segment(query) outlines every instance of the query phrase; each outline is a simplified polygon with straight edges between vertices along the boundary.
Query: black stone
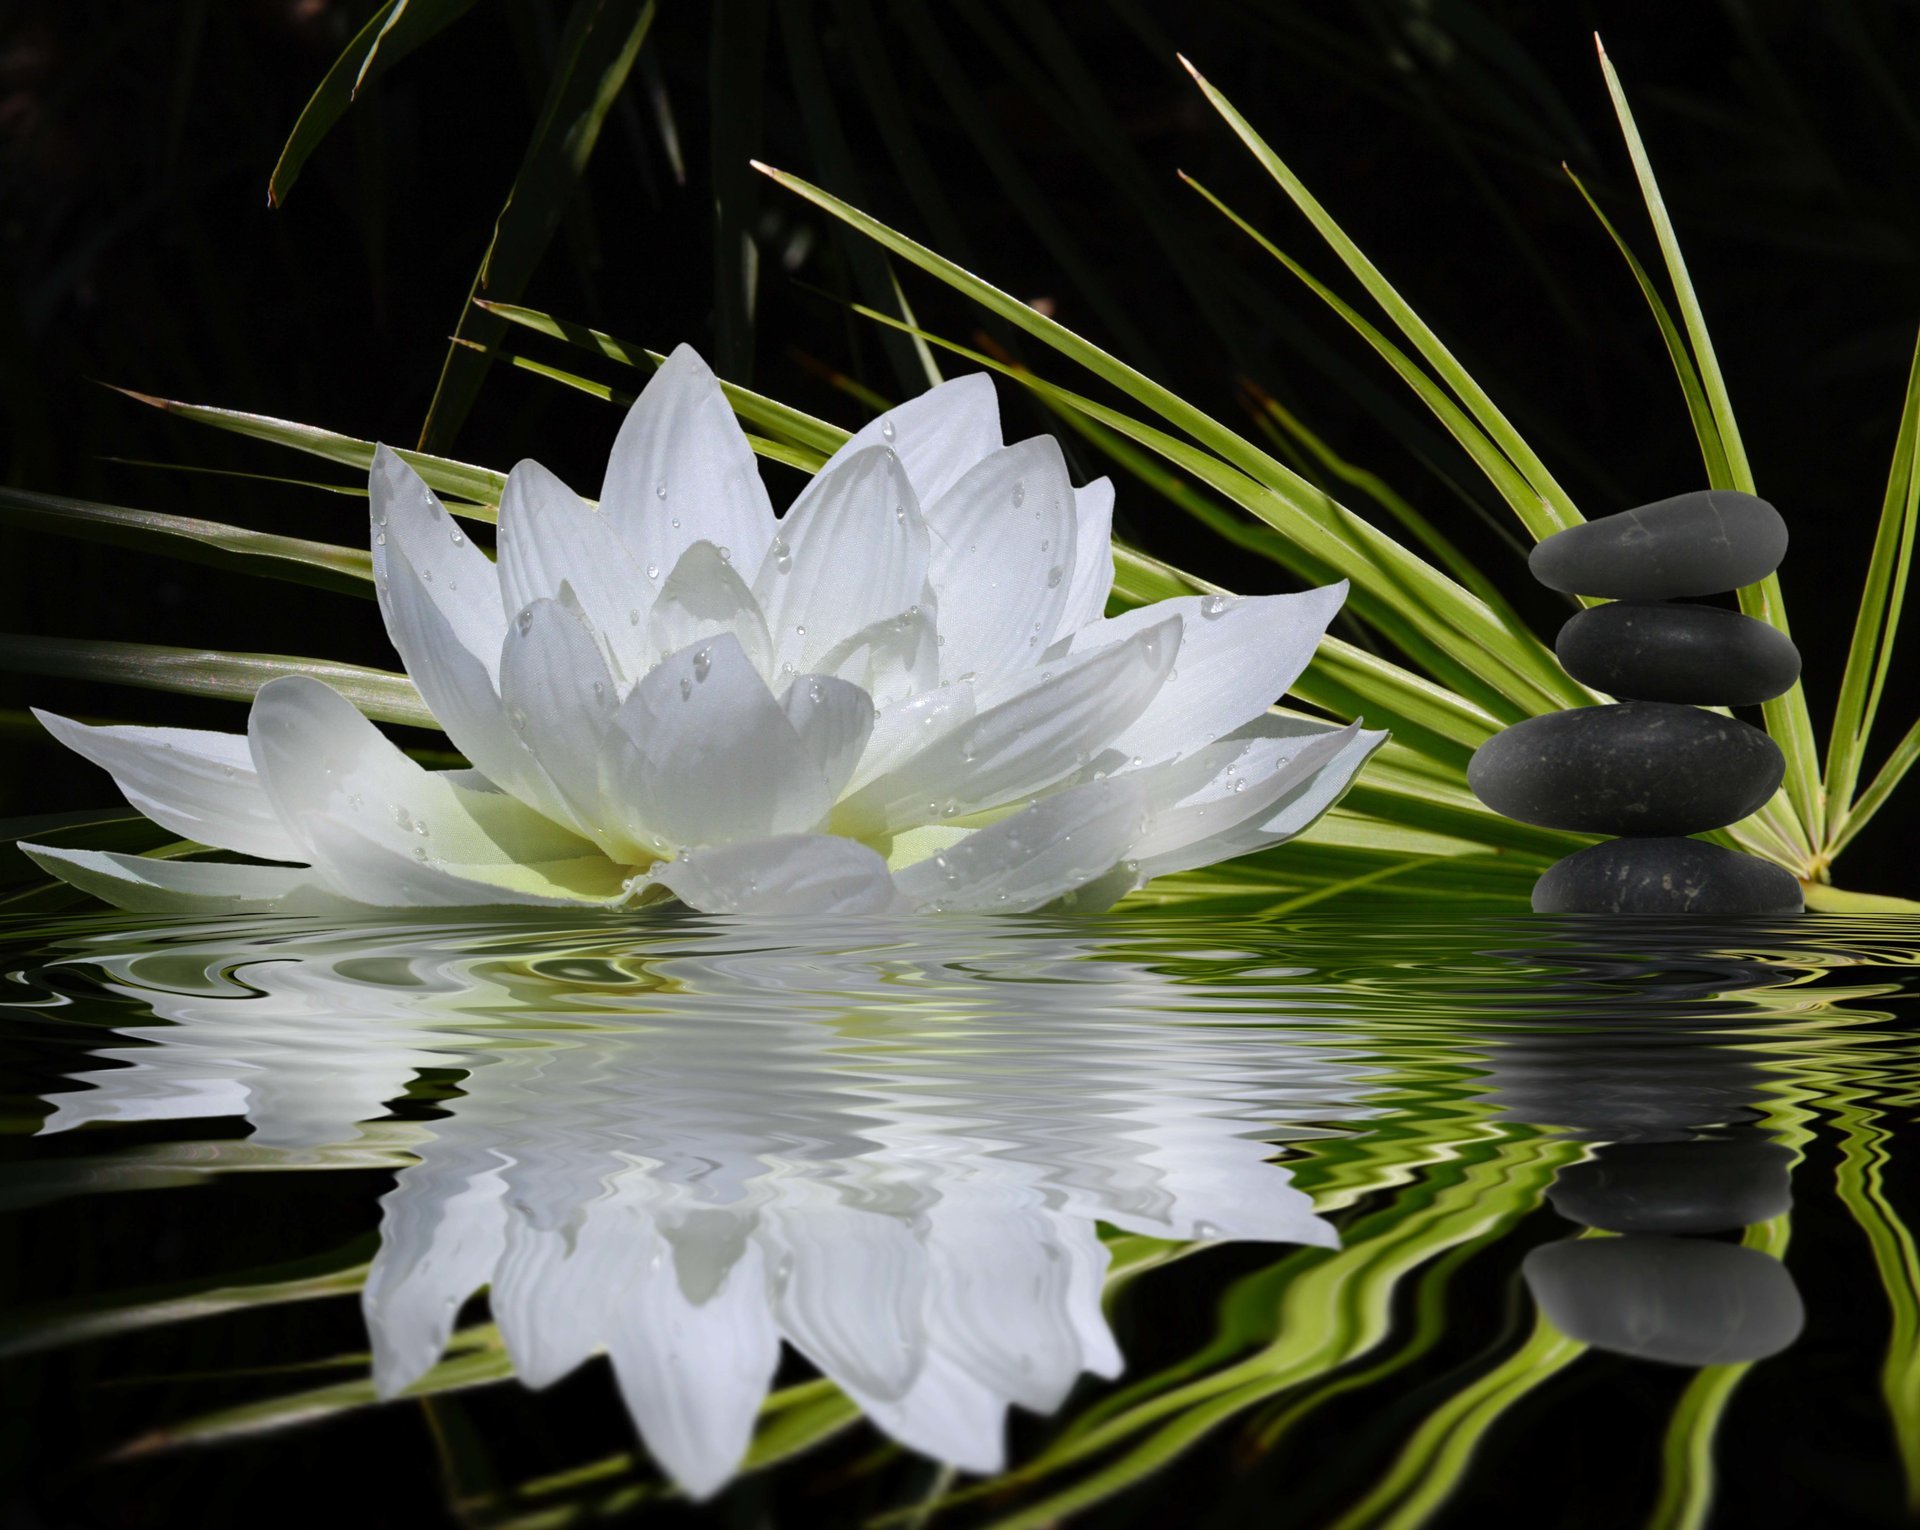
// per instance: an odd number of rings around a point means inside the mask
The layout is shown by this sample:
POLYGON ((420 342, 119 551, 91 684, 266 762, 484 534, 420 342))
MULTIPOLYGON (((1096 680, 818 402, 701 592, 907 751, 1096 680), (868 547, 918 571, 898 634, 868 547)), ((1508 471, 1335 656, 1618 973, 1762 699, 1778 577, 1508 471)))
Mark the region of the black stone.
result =
POLYGON ((1571 593, 1625 599, 1652 600, 1722 593, 1751 584, 1776 570, 1785 555, 1789 536, 1784 520, 1768 502, 1733 490, 1710 490, 1686 494, 1570 527, 1541 541, 1528 559, 1534 577, 1551 588, 1571 593))
POLYGON ((1737 917, 1800 913, 1804 906, 1801 888, 1791 873, 1774 863, 1689 838, 1617 839, 1583 849, 1559 861, 1537 880, 1531 902, 1537 913, 1695 915, 1737 917))
POLYGON ((1523 1260, 1522 1275, 1547 1320, 1569 1337, 1618 1354, 1688 1366, 1756 1361, 1783 1350, 1801 1335, 1805 1309, 1791 1275, 1779 1261, 1756 1250, 1713 1240, 1633 1234, 1620 1237, 1564 1241, 1535 1248, 1523 1260))
POLYGON ((1574 679, 1620 699, 1733 706, 1759 704, 1788 690, 1800 674, 1801 657, 1791 640, 1772 626, 1732 611, 1709 606, 1623 601, 1587 609, 1571 617, 1561 629, 1554 646, 1562 666, 1574 679))
POLYGON ((1589 1160, 1562 1171, 1547 1196, 1564 1218, 1588 1226, 1622 1233, 1705 1234, 1745 1227, 1785 1212, 1791 1208, 1790 1153, 1780 1145, 1751 1137, 1663 1143, 1639 1142, 1608 1144, 1589 1160))
POLYGON ((1468 784, 1485 805, 1506 817, 1547 827, 1597 833, 1657 836, 1690 834, 1730 824, 1751 814, 1771 798, 1784 776, 1784 756, 1766 733, 1737 720, 1687 706, 1638 701, 1568 710, 1527 719, 1481 744, 1469 764, 1468 784))

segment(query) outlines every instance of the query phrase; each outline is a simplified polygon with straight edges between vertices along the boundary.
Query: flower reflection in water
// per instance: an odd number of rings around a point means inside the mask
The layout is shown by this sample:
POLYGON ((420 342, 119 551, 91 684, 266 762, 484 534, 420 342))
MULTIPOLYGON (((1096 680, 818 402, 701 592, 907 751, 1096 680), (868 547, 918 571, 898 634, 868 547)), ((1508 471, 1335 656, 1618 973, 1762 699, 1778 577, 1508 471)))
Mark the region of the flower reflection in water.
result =
POLYGON ((621 934, 595 925, 546 934, 502 927, 198 927, 89 941, 82 962, 163 1022, 120 1029, 138 1044, 97 1051, 118 1066, 82 1074, 45 1126, 244 1114, 258 1142, 303 1149, 350 1141, 427 1067, 465 1076, 389 1192, 364 1302, 382 1391, 402 1389, 434 1365, 467 1298, 482 1287, 521 1378, 543 1387, 604 1348, 641 1436, 664 1469, 695 1495, 716 1491, 738 1466, 786 1341, 844 1389, 878 1426, 908 1446, 976 1472, 1000 1467, 1007 1407, 1054 1410, 1083 1371, 1113 1377, 1123 1363, 1100 1306, 1108 1255, 1096 1223, 1155 1237, 1336 1245, 1336 1234, 1271 1157, 1289 1121, 1350 1119, 1376 1071, 1330 1040, 1324 1019, 1186 983, 1146 952, 1058 925, 990 921, 805 928, 790 920, 768 925, 678 922, 621 934))

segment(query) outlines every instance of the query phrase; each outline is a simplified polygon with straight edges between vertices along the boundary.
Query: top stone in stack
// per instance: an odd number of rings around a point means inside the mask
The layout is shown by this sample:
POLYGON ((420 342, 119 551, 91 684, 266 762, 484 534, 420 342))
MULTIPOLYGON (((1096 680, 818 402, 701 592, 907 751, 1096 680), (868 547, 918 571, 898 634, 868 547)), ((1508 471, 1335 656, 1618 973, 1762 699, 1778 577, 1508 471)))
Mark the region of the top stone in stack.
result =
POLYGON ((1723 593, 1754 583, 1775 571, 1784 559, 1788 541, 1787 525, 1771 504, 1754 496, 1731 490, 1707 490, 1681 495, 1564 529, 1540 542, 1529 557, 1530 571, 1542 584, 1565 593, 1634 601, 1665 600, 1723 593))

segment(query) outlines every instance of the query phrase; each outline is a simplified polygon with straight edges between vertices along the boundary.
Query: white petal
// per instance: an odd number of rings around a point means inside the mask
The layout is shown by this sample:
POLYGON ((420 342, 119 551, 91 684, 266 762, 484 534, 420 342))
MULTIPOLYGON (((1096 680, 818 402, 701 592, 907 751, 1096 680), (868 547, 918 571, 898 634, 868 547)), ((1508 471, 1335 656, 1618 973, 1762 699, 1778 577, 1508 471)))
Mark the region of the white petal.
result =
POLYGON ((151 820, 188 839, 268 860, 295 861, 305 858, 298 841, 279 823, 257 778, 245 736, 171 728, 84 725, 35 708, 34 716, 62 743, 109 772, 127 801, 151 820))
POLYGON ((521 461, 510 473, 500 503, 497 571, 506 616, 511 617, 542 599, 558 599, 563 583, 571 586, 582 609, 616 654, 622 678, 630 682, 647 668, 643 625, 657 587, 636 563, 607 516, 588 504, 538 462, 521 461))
POLYGON ((874 1425, 908 1448, 981 1476, 997 1474, 1004 1468, 1007 1402, 941 1353, 930 1354, 910 1389, 896 1399, 869 1394, 855 1385, 842 1384, 874 1425))
POLYGON ((373 1346, 375 1386, 382 1397, 390 1397, 429 1371, 445 1347, 462 1302, 490 1279, 504 1245, 506 1217, 500 1177, 490 1171, 477 1173, 450 1194, 427 1178, 409 1179, 418 1169, 409 1169, 384 1203, 380 1243, 362 1292, 362 1305, 373 1346))
POLYGON ((851 437, 825 466, 831 468, 868 447, 884 446, 896 451, 922 505, 945 493, 973 465, 1003 445, 995 389, 988 373, 976 373, 946 381, 875 418, 851 437))
POLYGON ((268 867, 164 860, 112 852, 76 850, 22 843, 19 848, 54 877, 118 907, 132 911, 219 914, 266 912, 319 913, 343 911, 348 905, 322 888, 313 872, 304 867, 268 867))
POLYGON ((373 562, 376 591, 396 646, 407 657, 397 632, 388 564, 396 553, 404 557, 418 577, 418 592, 434 605, 455 640, 490 669, 497 662, 498 638, 504 617, 496 571, 491 561, 474 544, 417 473, 388 447, 377 446, 369 478, 370 507, 373 524, 373 562))
POLYGON ((944 736, 976 715, 975 695, 971 684, 957 684, 921 693, 877 711, 872 737, 848 788, 856 791, 896 768, 925 748, 929 742, 944 736))
POLYGON ((711 370, 691 348, 681 344, 651 378, 624 420, 611 455, 600 504, 639 566, 671 570, 694 541, 704 539, 726 548, 742 569, 757 568, 775 529, 773 512, 752 451, 711 370))
POLYGON ((1346 595, 1346 581, 1296 594, 1253 597, 1193 596, 1163 601, 1084 628, 1056 648, 1055 653, 1083 654, 1177 613, 1185 624, 1178 672, 1133 725, 1113 740, 1113 749, 1150 765, 1217 739, 1265 712, 1304 670, 1346 595))
POLYGON ((900 904, 884 860, 871 849, 852 840, 826 835, 792 835, 711 849, 692 850, 656 868, 652 877, 691 907, 709 913, 788 914, 862 914, 890 911, 900 904))
POLYGON ((763 676, 773 676, 773 648, 766 622, 750 589, 730 559, 722 558, 715 544, 702 540, 689 547, 661 586, 646 627, 647 661, 636 673, 642 673, 662 656, 676 652, 702 639, 730 631, 739 641, 745 654, 763 676))
POLYGON ((863 689, 878 707, 890 707, 938 686, 940 662, 935 607, 930 590, 906 611, 875 621, 837 643, 820 658, 818 672, 835 675, 863 689))
POLYGON ((507 1170, 509 1217, 502 1256, 492 1276, 488 1303, 521 1381, 540 1389, 571 1373, 606 1342, 613 1324, 614 1295, 660 1250, 658 1237, 647 1223, 616 1202, 591 1198, 598 1186, 573 1195, 555 1194, 550 1186, 517 1184, 514 1170, 530 1167, 526 1159, 507 1170), (543 1226, 519 1211, 523 1205, 536 1211, 571 1210, 590 1199, 590 1203, 560 1227, 543 1226))
POLYGON ((1389 736, 1384 732, 1362 731, 1358 725, 1306 733, 1294 731, 1309 726, 1285 719, 1271 719, 1289 731, 1254 739, 1231 778, 1221 778, 1176 806, 1159 809, 1137 852, 1143 879, 1214 863, 1282 842, 1302 832, 1342 797, 1367 759, 1389 736))
POLYGON ((1076 516, 1075 556, 1068 587, 1068 592, 1055 635, 1063 638, 1103 618, 1114 578, 1114 564, 1111 541, 1114 487, 1110 479, 1103 477, 1074 491, 1076 516))
POLYGON ((819 772, 829 800, 837 799, 859 762, 874 729, 874 700, 858 685, 826 675, 804 675, 796 678, 782 699, 782 709, 796 731, 807 754, 819 772))
POLYGON ((832 801, 796 732, 733 636, 724 634, 670 656, 645 677, 622 704, 616 720, 638 750, 631 762, 605 756, 611 771, 607 796, 629 814, 626 832, 668 851, 807 831, 820 823, 832 801))
POLYGON ((1146 795, 1140 784, 1125 776, 1069 788, 971 835, 951 847, 894 874, 901 893, 914 907, 945 912, 1024 911, 1037 908, 1105 874, 1126 856, 1143 829, 1146 795))
MULTIPOLYGON (((500 667, 501 698, 510 722, 565 802, 573 822, 608 854, 629 860, 640 859, 633 841, 623 833, 602 800, 603 755, 613 749, 633 758, 635 751, 626 734, 612 725, 621 700, 618 686, 585 615, 567 600, 539 598, 519 613, 507 635, 500 667)), ((572 596, 571 584, 562 583, 563 594, 572 596)))
POLYGON ((651 1455, 693 1499, 707 1498, 724 1486, 744 1457, 779 1361, 779 1338, 768 1304, 767 1279, 759 1249, 749 1246, 712 1295, 695 1304, 682 1290, 671 1263, 636 1265, 622 1298, 608 1347, 624 1400, 651 1455))
POLYGON ((1069 595, 1068 573, 1075 565, 1076 514, 1073 488, 1057 441, 1043 435, 999 450, 979 462, 925 511, 933 546, 930 577, 941 601, 942 673, 949 680, 970 673, 990 675, 1031 664, 1052 641, 1069 595))
POLYGON ((1061 661, 1022 690, 930 743, 911 758, 844 801, 836 813, 835 827, 858 834, 895 830, 939 816, 954 816, 1002 804, 1055 783, 1084 765, 1138 717, 1160 691, 1182 650, 1179 620, 1170 619, 1132 634, 1124 642, 1061 661))
POLYGON ((927 1336, 922 1317, 927 1276, 925 1251, 902 1219, 841 1204, 807 1203, 799 1198, 797 1180, 761 1225, 773 1272, 775 1315, 786 1338, 833 1381, 874 1398, 898 1398, 908 1391, 926 1358, 927 1336))
POLYGON ((874 448, 847 456, 815 477, 780 524, 779 533, 755 580, 754 592, 773 639, 778 665, 802 672, 822 670, 821 660, 835 645, 875 621, 901 614, 925 598, 930 551, 929 535, 912 488, 897 456, 887 448, 874 448))

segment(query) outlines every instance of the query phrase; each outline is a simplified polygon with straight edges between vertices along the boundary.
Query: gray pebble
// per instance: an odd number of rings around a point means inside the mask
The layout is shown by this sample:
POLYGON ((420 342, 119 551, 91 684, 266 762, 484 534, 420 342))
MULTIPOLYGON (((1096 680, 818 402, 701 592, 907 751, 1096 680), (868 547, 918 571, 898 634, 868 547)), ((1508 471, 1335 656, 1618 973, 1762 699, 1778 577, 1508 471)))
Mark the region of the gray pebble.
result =
POLYGON ((1565 622, 1554 645, 1563 669, 1576 680, 1621 699, 1733 706, 1757 704, 1786 692, 1799 676, 1802 660, 1793 642, 1771 625, 1730 610, 1700 605, 1621 601, 1584 610, 1565 622))
POLYGON ((1779 566, 1787 550, 1788 532, 1784 520, 1768 502, 1734 490, 1709 490, 1686 494, 1570 527, 1541 541, 1528 559, 1534 577, 1551 588, 1570 593, 1625 599, 1650 600, 1716 594, 1741 588, 1767 576, 1779 566))
POLYGON ((1561 1216, 1587 1226, 1621 1233, 1708 1234, 1748 1226, 1785 1212, 1791 1207, 1790 1152, 1780 1145, 1750 1136, 1685 1142, 1628 1142, 1605 1145, 1591 1159, 1563 1170, 1547 1195, 1561 1216))
POLYGON ((1784 757, 1767 734, 1741 721, 1687 706, 1639 701, 1566 710, 1524 720, 1481 744, 1469 763, 1468 784, 1484 804, 1506 817, 1546 827, 1598 833, 1654 836, 1685 835, 1731 824, 1753 813, 1773 795, 1784 775, 1784 757))
POLYGON ((1583 849, 1559 861, 1538 879, 1531 899, 1537 913, 1646 914, 1736 917, 1800 913, 1804 905, 1800 884, 1789 871, 1769 861, 1689 838, 1617 839, 1583 849))
POLYGON ((1791 1275, 1779 1261, 1756 1250, 1712 1240, 1633 1234, 1617 1237, 1566 1241, 1534 1248, 1522 1263, 1523 1278, 1547 1319, 1567 1336, 1617 1354, 1689 1366, 1755 1361, 1779 1352, 1798 1339, 1805 1322, 1804 1307, 1791 1275))

